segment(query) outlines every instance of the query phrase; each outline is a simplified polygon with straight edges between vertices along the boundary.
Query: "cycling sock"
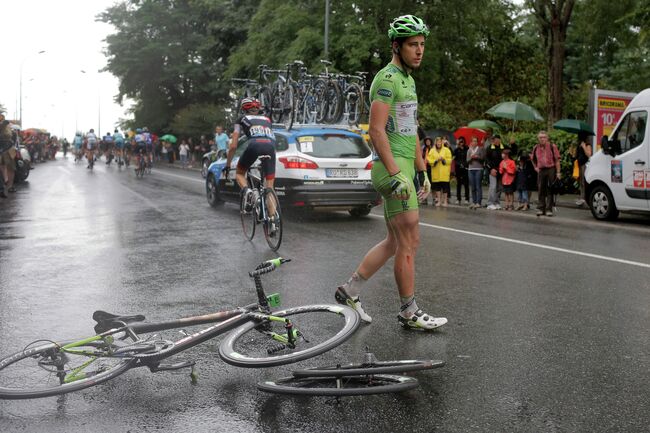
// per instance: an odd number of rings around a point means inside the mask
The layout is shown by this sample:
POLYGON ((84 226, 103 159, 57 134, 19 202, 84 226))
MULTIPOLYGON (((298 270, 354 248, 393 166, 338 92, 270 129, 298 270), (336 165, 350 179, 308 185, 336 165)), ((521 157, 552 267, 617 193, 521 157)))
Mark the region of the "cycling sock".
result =
POLYGON ((400 295, 400 300, 402 304, 400 308, 400 314, 406 318, 410 318, 418 309, 417 303, 416 303, 414 295, 410 295, 412 296, 402 297, 400 295))
POLYGON ((355 271, 347 282, 342 286, 345 290, 348 295, 354 298, 358 297, 367 280, 355 271))

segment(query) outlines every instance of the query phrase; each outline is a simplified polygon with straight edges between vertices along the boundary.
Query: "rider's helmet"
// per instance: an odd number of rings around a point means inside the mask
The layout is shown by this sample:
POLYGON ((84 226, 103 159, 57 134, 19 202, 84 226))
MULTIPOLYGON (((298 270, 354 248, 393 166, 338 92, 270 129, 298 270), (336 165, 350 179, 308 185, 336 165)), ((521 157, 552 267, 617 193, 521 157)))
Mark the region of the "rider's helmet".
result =
POLYGON ((241 111, 246 112, 255 109, 261 109, 261 102, 257 99, 253 97, 247 97, 242 99, 240 107, 241 111))
POLYGON ((94 133, 94 129, 91 128, 89 131, 89 133, 94 133))
POLYGON ((413 15, 404 15, 394 19, 390 25, 388 32, 388 35, 391 41, 400 38, 406 38, 414 36, 423 35, 425 38, 429 36, 430 32, 428 27, 423 20, 413 15))
POLYGON ((137 127, 136 132, 137 134, 141 134, 142 133, 142 129, 138 128, 137 127))

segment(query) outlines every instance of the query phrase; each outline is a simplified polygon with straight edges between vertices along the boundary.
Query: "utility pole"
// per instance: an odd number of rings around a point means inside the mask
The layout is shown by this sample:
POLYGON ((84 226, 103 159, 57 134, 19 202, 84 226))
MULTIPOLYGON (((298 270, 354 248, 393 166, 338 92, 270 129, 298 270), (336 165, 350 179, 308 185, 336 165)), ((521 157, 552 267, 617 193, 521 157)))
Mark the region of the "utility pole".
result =
POLYGON ((329 0, 325 0, 325 18, 324 41, 324 55, 325 59, 328 59, 328 53, 329 49, 328 45, 329 33, 329 22, 330 6, 330 2, 329 0))

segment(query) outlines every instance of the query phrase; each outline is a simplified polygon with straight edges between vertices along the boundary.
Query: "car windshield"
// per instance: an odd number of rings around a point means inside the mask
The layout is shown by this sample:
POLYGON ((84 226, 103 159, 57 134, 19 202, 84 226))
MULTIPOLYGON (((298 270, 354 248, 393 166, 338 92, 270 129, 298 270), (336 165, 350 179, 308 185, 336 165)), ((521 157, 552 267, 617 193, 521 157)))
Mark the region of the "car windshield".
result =
POLYGON ((297 137, 297 146, 299 151, 308 155, 321 158, 365 158, 371 154, 370 149, 361 136, 352 136, 341 134, 326 134, 324 135, 308 135, 297 137))

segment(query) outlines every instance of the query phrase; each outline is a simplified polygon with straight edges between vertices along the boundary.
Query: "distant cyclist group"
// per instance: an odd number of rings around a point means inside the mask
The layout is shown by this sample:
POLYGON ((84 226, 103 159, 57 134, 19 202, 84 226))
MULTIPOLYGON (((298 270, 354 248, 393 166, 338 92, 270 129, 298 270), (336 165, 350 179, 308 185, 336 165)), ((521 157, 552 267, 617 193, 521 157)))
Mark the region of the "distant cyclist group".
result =
POLYGON ((129 166, 132 158, 135 158, 139 164, 141 158, 149 168, 153 164, 154 142, 155 138, 146 127, 136 129, 135 134, 125 135, 116 128, 112 134, 109 132, 100 139, 92 128, 85 135, 81 132, 77 132, 72 143, 74 148, 75 162, 82 161, 84 157, 88 160, 87 168, 92 170, 95 162, 103 155, 105 160, 106 165, 110 165, 114 159, 118 166, 129 166))

